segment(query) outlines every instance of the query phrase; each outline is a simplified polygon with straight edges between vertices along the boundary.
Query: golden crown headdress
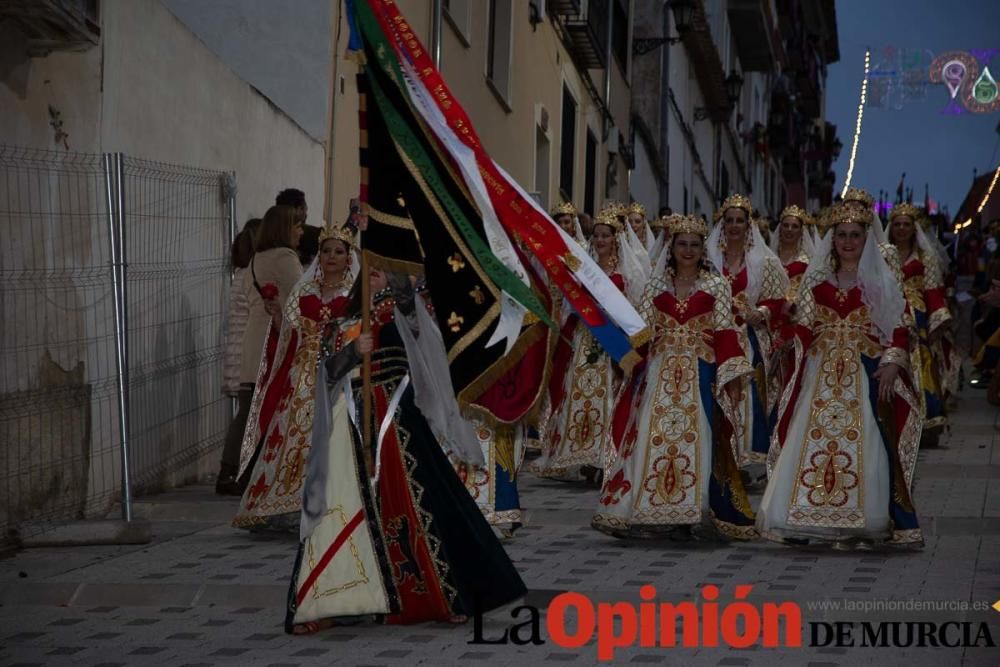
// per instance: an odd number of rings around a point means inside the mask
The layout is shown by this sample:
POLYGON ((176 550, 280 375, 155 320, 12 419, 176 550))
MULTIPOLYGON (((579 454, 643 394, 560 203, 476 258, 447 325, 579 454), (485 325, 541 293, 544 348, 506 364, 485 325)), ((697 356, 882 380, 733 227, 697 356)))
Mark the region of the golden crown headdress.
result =
POLYGON ((674 214, 661 219, 664 224, 665 228, 672 237, 678 234, 696 234, 705 239, 708 235, 708 228, 707 223, 699 216, 674 214))
POLYGON ((863 203, 866 207, 871 208, 874 204, 874 197, 868 192, 862 188, 849 187, 844 194, 842 198, 843 202, 854 201, 863 203))
POLYGON ((753 212, 753 208, 752 203, 749 198, 741 194, 735 193, 725 199, 720 207, 716 211, 713 219, 717 222, 722 218, 726 210, 733 208, 738 208, 743 209, 746 213, 748 218, 752 216, 753 212))
POLYGON ((827 218, 827 225, 831 227, 844 223, 856 223, 866 227, 872 223, 873 219, 870 211, 860 211, 850 207, 841 205, 832 207, 827 218))
POLYGON ((578 211, 572 202, 562 202, 554 208, 552 212, 552 217, 555 218, 565 215, 577 216, 578 211))
POLYGON ((755 218, 755 222, 762 233, 771 233, 771 219, 767 217, 761 217, 756 219, 755 218))
POLYGON ((916 222, 923 214, 922 210, 911 203, 903 202, 894 206, 889 215, 889 220, 891 221, 895 218, 901 216, 907 216, 911 218, 911 221, 916 222))
POLYGON ((639 202, 633 202, 628 205, 627 209, 628 213, 635 213, 640 215, 645 218, 646 214, 646 210, 643 204, 639 202))
POLYGON ((603 213, 608 213, 617 216, 626 217, 628 213, 628 206, 618 201, 608 201, 600 212, 603 213))
POLYGON ((599 212, 594 221, 594 225, 605 225, 611 227, 616 233, 620 232, 625 228, 622 222, 611 206, 607 206, 603 210, 599 212))
POLYGON ((814 222, 809 214, 802 208, 796 205, 789 205, 783 209, 779 217, 779 221, 787 217, 797 218, 801 224, 805 225, 814 224, 814 222))
POLYGON ((350 225, 334 223, 323 228, 319 236, 319 245, 321 246, 326 240, 335 239, 340 241, 351 247, 356 247, 355 238, 355 229, 350 225))

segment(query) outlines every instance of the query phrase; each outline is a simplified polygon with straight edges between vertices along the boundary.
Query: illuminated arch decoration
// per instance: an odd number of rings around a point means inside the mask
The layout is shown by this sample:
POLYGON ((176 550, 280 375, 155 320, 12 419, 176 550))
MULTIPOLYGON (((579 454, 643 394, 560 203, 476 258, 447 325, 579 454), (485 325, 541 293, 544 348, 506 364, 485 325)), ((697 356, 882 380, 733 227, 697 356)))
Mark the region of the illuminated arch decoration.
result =
POLYGON ((988 66, 980 67, 979 60, 971 53, 963 51, 950 51, 937 55, 930 64, 929 77, 932 83, 943 84, 947 87, 950 97, 949 103, 941 112, 947 114, 960 114, 966 111, 977 113, 988 113, 1000 110, 1000 89, 988 66))

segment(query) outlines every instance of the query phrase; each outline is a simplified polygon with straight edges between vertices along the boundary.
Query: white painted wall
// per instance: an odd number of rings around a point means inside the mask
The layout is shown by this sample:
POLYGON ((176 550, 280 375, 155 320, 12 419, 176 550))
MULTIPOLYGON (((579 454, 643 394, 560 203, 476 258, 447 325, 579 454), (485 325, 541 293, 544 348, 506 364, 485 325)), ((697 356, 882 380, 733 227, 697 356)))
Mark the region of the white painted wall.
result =
POLYGON ((137 157, 204 168, 238 172, 237 220, 264 213, 280 189, 296 186, 305 191, 314 205, 313 223, 318 221, 322 200, 323 170, 323 146, 225 64, 157 0, 106 0, 102 4, 102 45, 84 53, 54 54, 31 62, 28 90, 25 99, 20 99, 8 88, 0 84, 0 143, 56 150, 47 110, 50 104, 62 112, 71 150, 85 152, 120 151, 137 157))
MULTIPOLYGON (((48 115, 49 104, 61 111, 70 151, 97 153, 119 151, 136 158, 237 173, 237 222, 264 212, 280 189, 293 186, 305 190, 312 206, 311 221, 318 223, 322 204, 324 150, 321 144, 220 60, 158 0, 106 0, 101 3, 102 44, 83 53, 57 53, 30 61, 27 86, 22 97, 0 82, 0 144, 65 152, 67 147, 55 143, 48 115)), ((16 245, 6 241, 0 258, 6 270, 31 257, 32 267, 40 271, 108 265, 107 248, 95 239, 103 239, 103 209, 60 190, 64 183, 52 177, 43 189, 37 188, 17 206, 43 212, 34 219, 9 223, 29 225, 16 245), (46 213, 90 213, 81 219, 72 235, 55 223, 58 216, 46 213)), ((59 288, 58 299, 39 297, 38 311, 30 317, 4 312, 4 320, 30 323, 37 331, 22 331, 20 340, 53 338, 53 360, 65 369, 84 361, 85 384, 108 376, 107 359, 95 359, 94 340, 107 339, 111 332, 109 319, 92 313, 93 290, 59 288)), ((176 303, 180 318, 193 324, 178 337, 168 332, 152 341, 149 355, 182 355, 216 343, 221 323, 204 319, 205 314, 218 312, 223 290, 207 291, 194 287, 176 303)), ((187 407, 195 390, 204 401, 218 383, 215 364, 186 371, 170 396, 151 397, 168 405, 187 407)), ((206 436, 205 425, 197 415, 177 425, 176 432, 153 436, 147 457, 168 456, 206 436)), ((91 497, 112 493, 117 486, 117 455, 112 447, 92 462, 91 497)), ((210 235, 218 249, 206 247, 204 232, 180 237, 191 249, 177 254, 197 258, 224 258, 228 252, 224 234, 210 235)), ((15 385, 4 385, 9 391, 40 387, 41 354, 29 351, 15 385)), ((102 447, 117 440, 114 414, 95 414, 90 441, 102 447)), ((217 464, 216 453, 210 452, 177 475, 161 480, 168 485, 193 472, 206 472, 217 464)), ((6 188, 0 198, 24 196, 25 188, 6 188)), ((6 326, 2 342, 6 351, 17 345, 6 326)), ((155 259, 156 235, 150 237, 145 251, 155 259)), ((172 233, 168 218, 162 223, 163 239, 172 233)), ((147 350, 133 348, 132 357, 146 355, 147 350)), ((139 302, 136 317, 146 317, 139 302)), ((177 250, 177 230, 170 246, 177 250)))

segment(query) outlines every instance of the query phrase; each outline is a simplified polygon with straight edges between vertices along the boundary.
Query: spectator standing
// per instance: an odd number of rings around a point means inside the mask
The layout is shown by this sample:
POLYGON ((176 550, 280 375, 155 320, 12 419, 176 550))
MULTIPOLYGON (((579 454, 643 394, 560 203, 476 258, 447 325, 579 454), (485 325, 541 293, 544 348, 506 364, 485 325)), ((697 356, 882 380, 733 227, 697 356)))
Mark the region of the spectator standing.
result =
POLYGON ((225 334, 223 388, 225 395, 238 399, 238 413, 231 422, 225 438, 216 485, 216 493, 222 495, 237 495, 241 493, 236 478, 239 462, 239 452, 253 391, 253 383, 241 384, 241 367, 243 352, 243 340, 249 315, 250 294, 253 290, 252 281, 247 278, 249 265, 255 249, 255 235, 261 224, 259 217, 247 221, 243 229, 235 238, 231 248, 231 265, 233 273, 229 297, 229 307, 225 334))

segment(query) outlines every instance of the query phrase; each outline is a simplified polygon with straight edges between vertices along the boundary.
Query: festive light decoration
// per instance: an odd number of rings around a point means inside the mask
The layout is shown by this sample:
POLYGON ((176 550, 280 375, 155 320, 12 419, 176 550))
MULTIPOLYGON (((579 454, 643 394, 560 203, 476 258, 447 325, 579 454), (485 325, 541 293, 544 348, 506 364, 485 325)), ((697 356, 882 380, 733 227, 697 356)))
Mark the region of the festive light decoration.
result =
POLYGON ((848 168, 844 185, 841 195, 843 197, 851 183, 860 136, 863 116, 866 99, 869 76, 870 60, 870 51, 866 49, 865 57, 864 77, 862 83, 860 101, 858 108, 854 138, 848 168))
MULTIPOLYGON (((992 180, 974 215, 977 215, 982 212, 988 202, 1000 176, 1000 166, 998 166, 994 173, 992 180)), ((964 221, 955 225, 954 230, 957 232, 971 225, 973 216, 971 216, 964 221)))
POLYGON ((944 84, 948 89, 950 100, 947 106, 941 112, 945 114, 960 114, 966 111, 977 113, 989 113, 1000 110, 1000 88, 986 64, 997 51, 992 49, 987 51, 951 51, 940 54, 931 62, 928 74, 929 82, 936 84, 944 84))

